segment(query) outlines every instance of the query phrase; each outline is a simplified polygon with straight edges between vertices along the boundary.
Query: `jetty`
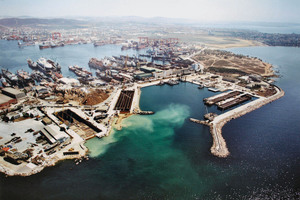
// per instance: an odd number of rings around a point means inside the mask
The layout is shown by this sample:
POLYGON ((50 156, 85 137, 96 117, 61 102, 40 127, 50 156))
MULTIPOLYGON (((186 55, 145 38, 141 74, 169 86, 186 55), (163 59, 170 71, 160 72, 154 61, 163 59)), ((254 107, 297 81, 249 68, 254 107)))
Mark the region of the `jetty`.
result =
POLYGON ((208 88, 209 91, 215 92, 219 92, 220 90, 216 88, 208 88))
POLYGON ((140 111, 136 114, 143 115, 152 115, 156 113, 152 111, 151 111, 140 111))
POLYGON ((210 150, 212 154, 218 157, 223 157, 221 158, 227 157, 230 153, 227 147, 225 140, 222 135, 222 127, 228 122, 233 119, 235 119, 255 110, 282 97, 285 95, 284 91, 278 87, 274 86, 276 90, 275 94, 269 97, 265 98, 266 97, 261 97, 257 99, 246 104, 242 105, 237 108, 233 109, 222 114, 214 117, 212 121, 206 120, 208 121, 203 121, 191 118, 190 117, 190 121, 197 123, 206 125, 210 127, 210 132, 213 138, 213 144, 210 150))

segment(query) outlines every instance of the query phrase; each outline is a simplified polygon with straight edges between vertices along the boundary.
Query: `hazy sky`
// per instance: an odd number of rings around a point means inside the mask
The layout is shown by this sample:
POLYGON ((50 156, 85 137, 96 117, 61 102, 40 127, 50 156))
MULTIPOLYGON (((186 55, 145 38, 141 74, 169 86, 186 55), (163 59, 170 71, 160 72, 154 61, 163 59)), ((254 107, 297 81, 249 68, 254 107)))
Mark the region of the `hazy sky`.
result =
POLYGON ((0 16, 22 16, 45 17, 83 16, 123 16, 162 17, 194 19, 204 21, 250 21, 283 22, 300 22, 300 0, 146 0, 148 1, 140 0, 0 0, 0 16))

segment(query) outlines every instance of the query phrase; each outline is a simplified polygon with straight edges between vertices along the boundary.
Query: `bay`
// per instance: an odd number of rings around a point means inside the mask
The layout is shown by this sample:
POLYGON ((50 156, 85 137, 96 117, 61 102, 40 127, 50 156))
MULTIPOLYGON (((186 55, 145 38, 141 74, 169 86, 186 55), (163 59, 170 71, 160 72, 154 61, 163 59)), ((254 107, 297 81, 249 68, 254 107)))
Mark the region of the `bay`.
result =
MULTIPOLYGON (((53 167, 47 168, 40 173, 29 177, 10 177, 0 176, 0 199, 142 199, 298 199, 300 190, 300 138, 299 134, 300 126, 299 121, 300 83, 299 78, 300 49, 287 47, 252 47, 246 48, 228 49, 233 52, 258 57, 267 62, 273 64, 281 76, 275 82, 287 93, 284 97, 274 102, 226 124, 223 129, 223 134, 230 152, 230 156, 224 159, 215 157, 210 154, 210 149, 212 142, 211 136, 207 127, 189 122, 188 117, 201 118, 206 111, 202 101, 206 97, 214 94, 205 89, 199 90, 196 85, 184 83, 171 87, 167 85, 143 88, 140 103, 141 109, 156 111, 155 115, 149 116, 133 116, 123 120, 123 130, 114 132, 108 137, 101 139, 96 138, 87 142, 90 152, 91 160, 82 162, 78 167, 73 161, 63 161, 53 167)), ((73 46, 74 56, 69 55, 70 60, 76 59, 83 47, 79 45, 73 46)), ((11 46, 10 55, 16 55, 25 54, 25 50, 20 50, 11 46)), ((18 66, 12 58, 10 62, 5 65, 13 68, 18 66)), ((95 47, 86 45, 86 52, 92 52, 95 47)), ((3 57, 9 56, 1 51, 1 65, 3 65, 3 57)), ((209 112, 214 111, 215 107, 209 107, 209 112)), ((60 62, 66 62, 62 56, 60 62)))

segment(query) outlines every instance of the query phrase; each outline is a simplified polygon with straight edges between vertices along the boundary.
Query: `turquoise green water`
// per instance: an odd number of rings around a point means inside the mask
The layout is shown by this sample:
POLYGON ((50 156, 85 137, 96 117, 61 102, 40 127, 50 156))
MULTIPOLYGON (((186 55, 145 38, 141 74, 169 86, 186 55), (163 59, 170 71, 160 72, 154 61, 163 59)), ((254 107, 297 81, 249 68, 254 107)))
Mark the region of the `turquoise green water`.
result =
POLYGON ((205 162, 196 168, 186 155, 179 149, 174 144, 175 131, 177 131, 183 126, 184 122, 190 114, 189 106, 179 104, 171 104, 162 110, 158 111, 155 115, 147 116, 143 116, 135 115, 123 120, 122 125, 123 127, 121 131, 114 131, 111 136, 102 140, 97 139, 89 140, 86 144, 90 151, 90 156, 105 160, 109 157, 114 157, 114 162, 118 162, 120 169, 117 173, 121 173, 127 171, 128 174, 125 173, 125 180, 115 180, 121 184, 125 182, 130 185, 136 181, 140 184, 140 187, 134 186, 136 194, 135 198, 140 198, 146 195, 146 198, 157 198, 161 197, 174 199, 190 198, 198 195, 207 192, 215 180, 208 181, 204 177, 199 177, 197 168, 200 168, 207 173, 213 173, 214 169, 210 169, 205 162), (140 188, 143 184, 146 188, 140 188))
MULTIPOLYGON (((117 142, 127 137, 134 137, 132 142, 141 142, 145 136, 145 148, 150 146, 151 143, 158 143, 160 148, 166 145, 160 145, 162 142, 165 143, 169 142, 170 136, 174 136, 174 129, 177 127, 181 127, 184 121, 189 115, 188 107, 181 105, 177 105, 173 104, 164 110, 160 111, 154 115, 150 116, 145 116, 135 115, 123 120, 122 123, 122 131, 113 130, 110 137, 106 137, 100 140, 97 139, 88 141, 86 144, 90 151, 90 157, 96 157, 106 152, 107 148, 117 142), (99 149, 99 146, 104 147, 99 149)), ((146 149, 139 149, 146 153, 146 149)))

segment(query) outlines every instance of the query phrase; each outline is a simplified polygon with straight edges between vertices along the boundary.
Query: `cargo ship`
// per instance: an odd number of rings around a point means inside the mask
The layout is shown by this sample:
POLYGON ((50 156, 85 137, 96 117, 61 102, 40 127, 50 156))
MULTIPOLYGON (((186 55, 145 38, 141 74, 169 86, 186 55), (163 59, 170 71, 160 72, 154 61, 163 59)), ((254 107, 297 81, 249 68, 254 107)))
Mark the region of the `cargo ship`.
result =
POLYGON ((18 70, 17 72, 17 76, 18 76, 21 83, 23 83, 23 85, 27 85, 32 82, 33 83, 34 81, 33 80, 28 73, 29 72, 27 72, 23 70, 18 70))
POLYGON ((108 75, 103 72, 102 72, 99 70, 96 71, 96 76, 103 80, 107 82, 111 82, 112 78, 112 77, 108 75))
POLYGON ((62 47, 64 46, 64 43, 60 42, 58 43, 51 43, 50 47, 51 45, 51 48, 62 47))
POLYGON ((42 50, 42 49, 51 48, 51 44, 49 43, 47 43, 43 42, 43 43, 39 45, 39 49, 42 50))
POLYGON ((87 71, 87 70, 80 67, 76 65, 72 66, 69 66, 69 70, 74 72, 77 76, 81 77, 86 78, 90 77, 92 74, 91 72, 87 71))
POLYGON ((10 85, 16 85, 18 84, 18 80, 19 80, 17 76, 11 72, 7 70, 3 69, 2 70, 2 74, 3 76, 7 81, 10 85))
POLYGON ((44 58, 41 58, 37 60, 37 69, 45 74, 45 75, 50 76, 51 76, 52 72, 60 72, 61 70, 61 66, 57 63, 49 59, 48 60, 44 58))
POLYGON ((32 69, 35 70, 37 69, 37 63, 32 61, 31 59, 27 59, 28 66, 32 69))
POLYGON ((54 73, 55 77, 58 79, 63 78, 63 75, 61 73, 55 72, 54 73))
POLYGON ((99 46, 103 46, 107 44, 103 41, 96 41, 98 42, 94 42, 94 46, 96 47, 99 46))
POLYGON ((105 68, 104 65, 102 61, 95 58, 92 58, 90 59, 88 64, 90 68, 93 68, 98 69, 102 71, 106 69, 105 68))
POLYGON ((6 80, 4 77, 1 77, 0 81, 1 81, 3 87, 9 87, 10 85, 6 80))

